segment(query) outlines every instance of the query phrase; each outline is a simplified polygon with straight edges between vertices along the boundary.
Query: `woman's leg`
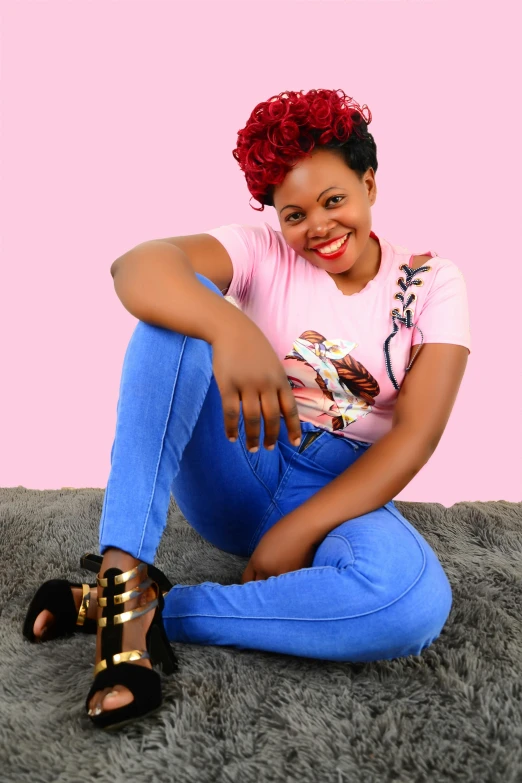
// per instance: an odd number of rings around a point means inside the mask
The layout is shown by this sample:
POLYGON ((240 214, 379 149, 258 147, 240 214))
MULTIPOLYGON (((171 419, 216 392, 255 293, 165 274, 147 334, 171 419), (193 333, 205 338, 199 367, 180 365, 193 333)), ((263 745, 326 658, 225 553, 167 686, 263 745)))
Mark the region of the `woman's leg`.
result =
MULTIPOLYGON (((100 550, 102 554, 110 547, 118 548, 151 565, 166 525, 171 493, 189 522, 206 540, 227 551, 246 556, 254 530, 258 527, 287 468, 287 460, 277 447, 272 453, 262 447, 265 426, 261 423, 261 450, 254 455, 246 450, 243 414, 240 410, 238 442, 232 443, 226 438, 221 396, 212 371, 212 346, 206 342, 139 321, 132 336, 124 359, 117 411, 116 433, 111 452, 111 469, 104 497, 99 534, 100 550)), ((286 428, 282 427, 280 437, 289 446, 290 456, 298 450, 289 443, 286 428)), ((203 283, 220 295, 219 289, 203 276, 197 275, 203 283)))
MULTIPOLYGON (((391 502, 373 512, 344 522, 329 533, 317 549, 311 567, 246 584, 222 585, 210 582, 191 586, 175 585, 167 595, 163 616, 169 638, 174 641, 248 648, 329 660, 368 661, 418 654, 438 637, 450 612, 452 597, 450 584, 433 549, 391 502)), ((251 552, 268 529, 354 462, 370 445, 343 440, 325 431, 302 453, 292 449, 284 435, 275 449, 283 453, 287 468, 264 518, 255 532, 249 548, 251 552)))
POLYGON ((439 636, 451 609, 451 588, 439 561, 430 547, 398 512, 385 505, 376 511, 343 523, 327 535, 317 550, 311 567, 242 585, 222 585, 211 583, 189 586, 175 585, 167 595, 163 615, 168 635, 172 641, 231 646, 241 649, 255 649, 320 659, 357 662, 387 659, 418 654, 439 636))
MULTIPOLYGON (((246 450, 242 411, 239 423, 239 440, 233 444, 226 438, 221 397, 212 372, 212 348, 207 342, 139 321, 125 353, 118 401, 116 432, 111 452, 111 469, 104 498, 99 532, 100 550, 104 556, 100 573, 113 566, 128 571, 141 561, 152 564, 166 524, 171 490, 189 522, 212 543, 231 552, 247 555, 252 537, 265 515, 287 466, 282 454, 261 449, 262 459, 246 450)), ((152 620, 152 612, 123 625, 123 649, 144 649, 145 634, 152 620)), ((103 708, 116 708, 131 700, 130 692, 118 686, 119 696, 104 701, 103 708)), ((100 706, 107 689, 92 697, 91 707, 100 706)), ((221 296, 219 289, 204 276, 198 275, 200 281, 221 296)), ((101 659, 100 633, 98 633, 96 661, 101 659)), ((142 595, 141 603, 148 603, 154 596, 149 593, 142 595)), ((127 590, 137 586, 140 578, 127 582, 127 590)), ((126 610, 135 608, 139 600, 126 603, 126 610)), ((147 660, 135 663, 151 667, 147 660)))

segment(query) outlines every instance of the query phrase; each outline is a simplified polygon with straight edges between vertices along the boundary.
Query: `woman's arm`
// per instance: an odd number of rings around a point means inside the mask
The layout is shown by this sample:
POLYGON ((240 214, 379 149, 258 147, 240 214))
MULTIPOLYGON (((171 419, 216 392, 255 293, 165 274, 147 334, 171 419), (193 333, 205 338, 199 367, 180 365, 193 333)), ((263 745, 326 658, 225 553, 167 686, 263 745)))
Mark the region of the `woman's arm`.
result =
MULTIPOLYGON (((302 535, 306 531, 307 541, 319 544, 330 531, 343 522, 366 514, 386 504, 405 488, 431 457, 445 429, 465 371, 469 349, 458 344, 424 344, 403 383, 395 407, 392 429, 358 458, 354 464, 276 524, 302 535)), ((411 356, 419 349, 414 345, 411 356)))

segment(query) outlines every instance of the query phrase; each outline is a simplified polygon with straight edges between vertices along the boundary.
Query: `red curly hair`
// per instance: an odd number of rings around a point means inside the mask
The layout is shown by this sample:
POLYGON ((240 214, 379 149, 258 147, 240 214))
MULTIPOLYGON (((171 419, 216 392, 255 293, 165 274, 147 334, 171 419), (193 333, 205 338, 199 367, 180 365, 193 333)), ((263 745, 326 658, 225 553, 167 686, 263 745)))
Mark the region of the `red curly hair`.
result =
POLYGON ((288 171, 299 161, 311 155, 314 148, 318 146, 340 150, 348 165, 362 175, 370 165, 377 171, 376 147, 372 136, 366 130, 372 119, 370 109, 365 105, 361 106, 341 90, 314 89, 305 93, 292 91, 284 92, 258 104, 252 112, 244 128, 238 132, 237 146, 232 153, 245 175, 248 191, 263 205, 256 211, 263 211, 265 205, 273 206, 274 187, 282 183, 288 171), (368 116, 363 116, 366 108, 368 116))

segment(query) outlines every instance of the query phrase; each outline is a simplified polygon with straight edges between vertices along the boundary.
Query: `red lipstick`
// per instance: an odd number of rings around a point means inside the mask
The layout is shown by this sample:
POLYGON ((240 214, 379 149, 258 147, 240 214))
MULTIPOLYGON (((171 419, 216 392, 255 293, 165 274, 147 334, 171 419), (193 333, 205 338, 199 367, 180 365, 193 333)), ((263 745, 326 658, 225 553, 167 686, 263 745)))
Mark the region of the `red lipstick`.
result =
POLYGON ((332 261, 337 259, 343 255, 351 237, 351 233, 350 232, 340 248, 336 251, 332 253, 328 254, 322 253, 316 248, 312 248, 313 252, 314 252, 321 258, 327 261, 332 261))

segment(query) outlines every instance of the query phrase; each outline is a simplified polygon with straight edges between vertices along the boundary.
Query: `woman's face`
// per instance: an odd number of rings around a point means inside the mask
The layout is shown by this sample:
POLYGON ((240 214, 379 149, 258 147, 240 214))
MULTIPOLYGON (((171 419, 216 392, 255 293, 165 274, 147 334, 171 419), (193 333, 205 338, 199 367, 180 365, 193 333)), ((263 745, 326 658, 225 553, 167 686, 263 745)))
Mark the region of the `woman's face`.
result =
POLYGON ((295 252, 316 266, 336 275, 350 270, 359 258, 371 252, 369 241, 371 229, 371 206, 375 203, 377 190, 373 168, 369 168, 361 181, 353 170, 348 167, 339 153, 320 148, 313 151, 312 156, 301 161, 288 172, 283 182, 274 189, 273 199, 284 239, 295 252), (338 250, 344 250, 338 259, 321 258, 312 248, 325 242, 332 242, 345 237, 350 232, 349 238, 338 250))

